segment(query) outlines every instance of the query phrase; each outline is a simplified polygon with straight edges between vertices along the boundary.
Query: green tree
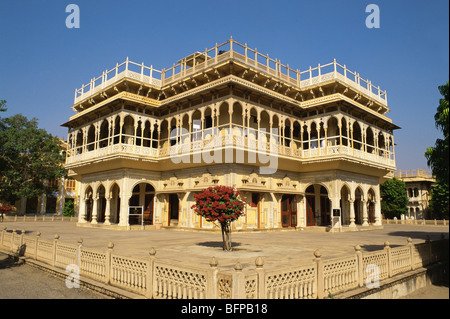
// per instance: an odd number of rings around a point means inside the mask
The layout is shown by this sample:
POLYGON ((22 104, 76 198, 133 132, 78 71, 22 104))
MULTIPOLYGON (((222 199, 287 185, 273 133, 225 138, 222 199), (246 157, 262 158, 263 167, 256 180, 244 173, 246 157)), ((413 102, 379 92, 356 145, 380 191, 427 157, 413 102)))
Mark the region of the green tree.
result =
POLYGON ((443 139, 439 138, 435 141, 435 146, 427 148, 425 155, 428 165, 432 170, 433 175, 436 177, 436 183, 432 188, 430 206, 430 210, 435 217, 449 217, 449 123, 449 80, 446 84, 438 87, 439 91, 443 98, 439 98, 439 103, 434 117, 436 128, 443 133, 443 139))
POLYGON ((48 194, 54 190, 47 186, 49 181, 61 177, 65 174, 64 161, 62 154, 63 149, 60 140, 48 133, 43 129, 38 129, 38 124, 36 119, 29 120, 21 114, 17 114, 7 118, 0 118, 0 201, 12 204, 23 196, 29 198, 38 196, 44 193, 48 194))
POLYGON ((386 218, 393 218, 395 217, 400 218, 401 214, 407 214, 407 204, 409 200, 407 196, 405 183, 403 181, 396 178, 393 178, 383 183, 380 187, 380 194, 382 199, 381 204, 381 209, 386 218))
POLYGON ((74 215, 74 202, 73 200, 69 200, 65 202, 63 210, 63 216, 69 217, 73 217, 74 215))

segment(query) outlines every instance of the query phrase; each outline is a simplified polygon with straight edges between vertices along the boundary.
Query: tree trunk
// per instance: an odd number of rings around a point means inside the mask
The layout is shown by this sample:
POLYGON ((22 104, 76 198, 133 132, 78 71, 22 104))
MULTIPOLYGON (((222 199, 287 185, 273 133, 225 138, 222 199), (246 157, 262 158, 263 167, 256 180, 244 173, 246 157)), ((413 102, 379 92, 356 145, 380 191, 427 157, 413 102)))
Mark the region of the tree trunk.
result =
POLYGON ((223 242, 223 250, 226 251, 231 251, 232 249, 231 241, 231 237, 230 224, 226 222, 225 223, 221 223, 222 236, 223 242))

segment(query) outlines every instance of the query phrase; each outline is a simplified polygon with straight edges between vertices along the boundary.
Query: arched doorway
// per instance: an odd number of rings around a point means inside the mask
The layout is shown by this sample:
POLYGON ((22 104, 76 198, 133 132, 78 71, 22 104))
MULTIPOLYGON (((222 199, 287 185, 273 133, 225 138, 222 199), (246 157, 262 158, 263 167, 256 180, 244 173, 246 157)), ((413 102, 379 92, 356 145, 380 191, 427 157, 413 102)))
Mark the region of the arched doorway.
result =
POLYGON ((120 189, 119 187, 115 182, 110 189, 111 200, 110 203, 110 223, 117 224, 119 223, 120 213, 120 189))
POLYGON ((90 222, 91 222, 92 218, 93 197, 93 191, 90 185, 86 190, 85 193, 85 221, 90 222))
POLYGON ((314 185, 310 185, 305 191, 306 195, 305 197, 306 201, 306 226, 314 226, 316 225, 315 216, 315 209, 316 205, 315 200, 315 190, 314 185))
POLYGON ((374 224, 375 222, 375 194, 372 188, 368 192, 368 204, 367 202, 368 208, 368 220, 369 224, 374 224))
POLYGON ((355 224, 361 224, 363 223, 363 219, 362 200, 362 191, 358 186, 355 191, 354 209, 355 215, 355 224))
MULTIPOLYGON (((133 188, 132 195, 129 200, 129 207, 143 207, 143 221, 144 225, 152 225, 153 223, 154 202, 155 190, 153 186, 149 183, 140 183, 133 188)), ((129 224, 139 224, 142 222, 139 216, 129 216, 129 224)))
POLYGON ((328 197, 328 193, 327 189, 323 186, 321 186, 320 189, 320 226, 326 226, 331 225, 331 206, 330 201, 328 197))
POLYGON ((97 190, 98 205, 97 208, 97 222, 102 223, 105 221, 106 197, 105 199, 105 187, 102 185, 100 185, 97 190))

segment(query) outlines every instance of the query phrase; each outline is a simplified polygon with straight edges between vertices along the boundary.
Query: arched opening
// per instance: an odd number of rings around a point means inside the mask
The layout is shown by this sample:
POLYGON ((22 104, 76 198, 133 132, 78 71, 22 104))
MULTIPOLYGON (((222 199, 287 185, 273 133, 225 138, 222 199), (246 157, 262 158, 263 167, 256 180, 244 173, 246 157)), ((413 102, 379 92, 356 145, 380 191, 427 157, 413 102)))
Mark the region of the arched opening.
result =
POLYGON ((368 153, 373 154, 375 153, 375 144, 374 135, 372 130, 369 126, 366 131, 366 135, 367 151, 368 153))
POLYGON ((314 185, 310 185, 305 191, 306 213, 306 226, 315 226, 316 224, 315 212, 316 210, 316 202, 315 189, 314 185))
POLYGON ((87 141, 87 146, 86 144, 87 151, 93 151, 95 148, 95 127, 92 125, 91 125, 88 130, 87 141))
POLYGON ((311 149, 317 149, 319 146, 319 137, 317 128, 317 124, 314 122, 311 123, 310 132, 310 145, 311 149))
POLYGON ((103 148, 108 146, 109 142, 108 140, 109 132, 109 122, 106 120, 104 120, 101 124, 100 128, 99 147, 99 148, 103 148))
POLYGON ((321 186, 320 189, 320 226, 326 226, 331 225, 331 201, 329 200, 328 193, 327 189, 323 186, 321 186))
POLYGON ((82 154, 83 152, 83 146, 84 138, 82 130, 78 130, 76 137, 76 149, 75 154, 82 154))
MULTIPOLYGON (((192 115, 192 125, 191 130, 192 134, 191 139, 193 141, 200 141, 202 138, 202 124, 201 114, 200 110, 196 110, 192 115)), ((188 127, 186 125, 188 126, 188 123, 186 123, 186 116, 184 116, 183 119, 183 128, 186 128, 188 131, 188 127)), ((186 140, 183 136, 183 143, 185 143, 187 139, 186 140)))
POLYGON ((98 200, 97 207, 97 222, 102 223, 105 221, 106 198, 105 195, 105 187, 102 185, 100 185, 97 190, 97 196, 98 200))
MULTIPOLYGON (((153 223, 154 204, 155 190, 153 186, 149 183, 139 183, 134 187, 132 191, 132 195, 129 200, 129 208, 129 214, 135 214, 130 212, 131 211, 140 213, 142 210, 143 216, 143 225, 152 225, 153 223)), ((129 215, 129 225, 139 225, 142 223, 141 216, 133 215, 129 215)))
POLYGON ((135 132, 134 121, 133 117, 129 116, 124 117, 124 122, 122 128, 122 143, 128 144, 132 145, 134 142, 134 134, 135 132))
POLYGON ((233 133, 235 135, 240 135, 236 132, 238 132, 242 131, 244 126, 243 119, 243 109, 240 103, 237 102, 233 104, 233 111, 232 118, 233 128, 235 127, 240 128, 233 133))
POLYGON ((340 144, 340 138, 339 133, 338 120, 334 117, 332 117, 328 120, 327 125, 327 146, 335 146, 340 144))
POLYGON ((116 116, 116 117, 114 120, 114 125, 113 140, 113 144, 117 144, 121 141, 120 137, 121 133, 120 120, 120 116, 116 116))
POLYGON ((226 128, 229 127, 230 116, 229 115, 229 107, 227 103, 225 102, 220 105, 219 112, 218 126, 220 133, 221 137, 222 136, 226 135, 226 128))
POLYGON ((349 225, 350 223, 350 192, 349 188, 345 185, 341 187, 340 197, 341 221, 342 225, 349 225))
POLYGON ((362 191, 360 187, 357 187, 355 191, 355 199, 353 205, 354 205, 355 219, 355 224, 362 224, 363 218, 362 199, 362 191))
POLYGON ((299 122, 298 121, 294 121, 292 135, 293 139, 292 148, 297 149, 301 149, 301 126, 299 122))
POLYGON ((375 223, 375 193, 373 189, 369 189, 368 194, 367 208, 368 214, 368 223, 371 224, 375 223))
POLYGON ((284 144, 285 146, 289 147, 291 146, 292 130, 292 124, 290 119, 285 119, 284 124, 283 130, 284 144))
POLYGON ((168 226, 177 226, 179 217, 179 209, 180 207, 178 194, 174 193, 173 194, 169 194, 169 212, 168 210, 169 215, 168 222, 168 226))
POLYGON ((386 151, 386 147, 385 138, 382 132, 380 132, 378 136, 378 155, 382 157, 385 157, 386 151))
POLYGON ((91 186, 88 186, 85 192, 84 201, 85 199, 85 221, 90 222, 91 222, 92 218, 93 199, 93 191, 91 186))
POLYGON ((150 147, 151 145, 152 133, 152 129, 150 121, 146 120, 148 121, 145 121, 143 133, 142 139, 143 139, 142 145, 145 147, 150 147))
POLYGON ((118 224, 119 223, 120 215, 120 204, 121 200, 120 195, 120 188, 115 182, 110 189, 110 223, 114 224, 118 224))
POLYGON ((359 150, 361 149, 362 145, 362 135, 361 128, 358 122, 355 121, 353 124, 353 148, 359 150))
POLYGON ((345 118, 342 118, 342 125, 341 129, 342 143, 343 146, 347 146, 349 145, 348 138, 348 129, 347 122, 345 118))
POLYGON ((264 110, 260 112, 260 117, 259 130, 257 134, 257 137, 260 142, 265 143, 269 141, 270 127, 270 117, 268 113, 264 110))

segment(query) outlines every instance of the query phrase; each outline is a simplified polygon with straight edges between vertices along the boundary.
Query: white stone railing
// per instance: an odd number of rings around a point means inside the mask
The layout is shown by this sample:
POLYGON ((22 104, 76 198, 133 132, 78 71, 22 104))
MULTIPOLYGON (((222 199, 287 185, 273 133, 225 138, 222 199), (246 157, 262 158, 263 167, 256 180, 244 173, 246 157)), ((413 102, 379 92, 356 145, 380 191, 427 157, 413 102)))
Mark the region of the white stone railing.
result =
POLYGON ((81 282, 84 277, 142 295, 148 298, 181 299, 225 299, 229 298, 248 299, 320 299, 366 285, 373 279, 381 281, 440 261, 448 260, 448 240, 442 236, 440 240, 432 241, 428 238, 424 243, 414 244, 409 237, 405 246, 393 247, 386 241, 383 250, 369 252, 362 252, 360 245, 355 245, 355 254, 327 260, 322 258, 320 251, 316 250, 312 262, 304 265, 293 265, 287 269, 265 270, 263 258, 258 257, 255 262, 256 268, 243 269, 242 265, 238 262, 233 269, 219 269, 217 260, 213 257, 206 267, 179 264, 156 259, 156 250, 150 249, 148 258, 138 258, 119 255, 113 252, 114 245, 110 242, 105 250, 84 247, 81 239, 77 244, 63 243, 57 234, 53 240, 43 239, 39 231, 35 236, 25 235, 25 230, 19 233, 15 230, 9 231, 5 227, 0 234, 0 250, 15 251, 25 243, 25 257, 39 261, 56 268, 65 269, 78 269, 81 282), (369 278, 373 273, 377 274, 377 278, 369 278))
MULTIPOLYGON (((244 136, 227 134, 229 135, 216 135, 209 138, 205 138, 200 141, 190 141, 172 146, 166 146, 158 148, 146 147, 138 145, 119 143, 73 155, 75 152, 70 150, 67 152, 66 165, 80 163, 84 161, 107 158, 109 156, 121 155, 144 156, 147 158, 160 159, 170 157, 191 155, 195 152, 204 151, 211 151, 218 150, 225 147, 231 147, 248 151, 254 151, 272 156, 281 156, 290 157, 294 159, 315 159, 336 157, 343 155, 363 160, 375 164, 381 164, 395 167, 395 160, 392 158, 378 155, 377 152, 370 153, 343 145, 325 146, 307 149, 302 149, 297 146, 303 144, 299 141, 291 141, 291 146, 286 146, 276 142, 268 142, 265 140, 254 139, 244 136)), ((387 150, 383 150, 384 154, 388 154, 387 150)))
POLYGON ((113 69, 104 71, 101 76, 92 79, 89 83, 84 85, 80 88, 75 90, 74 104, 75 104, 93 95, 103 89, 108 87, 124 78, 128 78, 159 87, 161 87, 161 71, 157 70, 152 67, 148 67, 143 64, 139 64, 131 61, 127 58, 125 62, 116 65, 113 69))
POLYGON ((126 77, 159 87, 165 86, 186 77, 210 68, 214 65, 219 64, 229 59, 234 59, 248 65, 299 88, 303 89, 315 85, 333 80, 340 80, 360 92, 382 104, 387 106, 387 92, 375 86, 368 80, 361 78, 359 73, 351 71, 345 66, 334 61, 330 63, 311 67, 303 71, 292 69, 289 64, 283 65, 280 60, 269 58, 269 55, 263 55, 256 50, 231 39, 203 52, 197 52, 192 59, 192 67, 189 67, 184 59, 170 68, 161 71, 128 60, 120 64, 116 64, 115 68, 104 71, 102 75, 92 80, 75 91, 74 103, 78 103, 101 90, 126 77))

